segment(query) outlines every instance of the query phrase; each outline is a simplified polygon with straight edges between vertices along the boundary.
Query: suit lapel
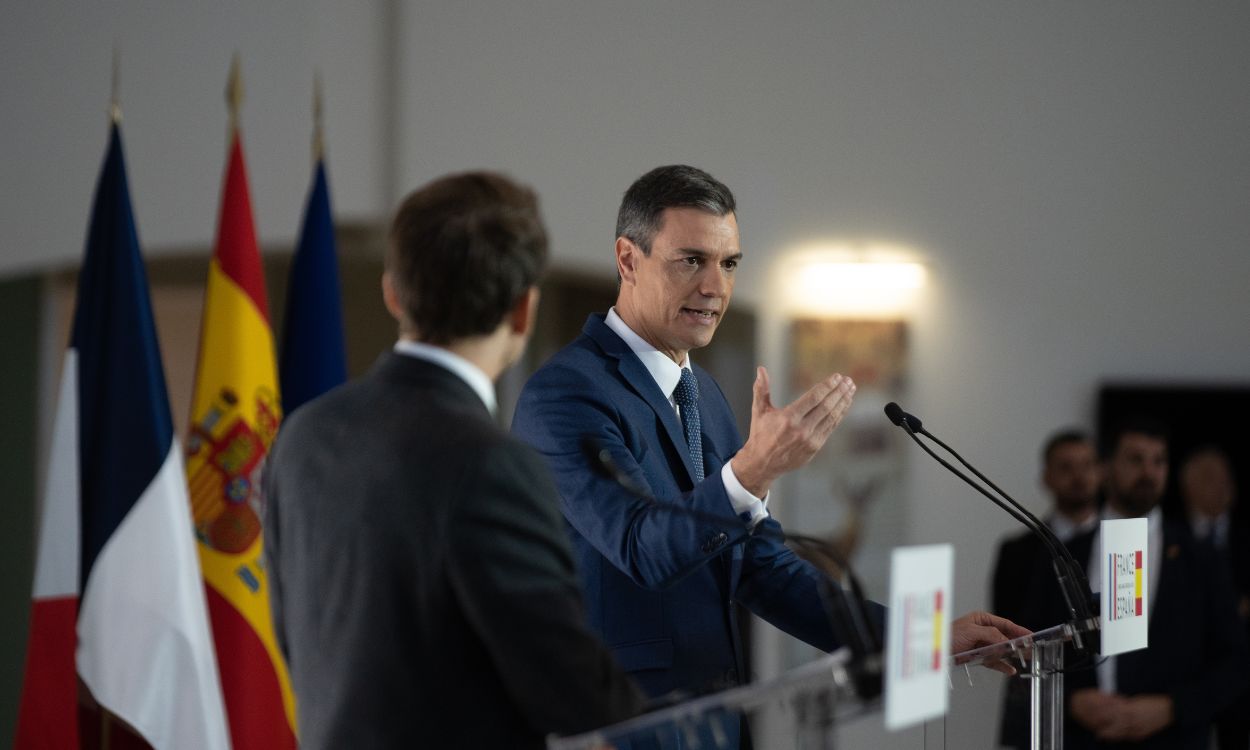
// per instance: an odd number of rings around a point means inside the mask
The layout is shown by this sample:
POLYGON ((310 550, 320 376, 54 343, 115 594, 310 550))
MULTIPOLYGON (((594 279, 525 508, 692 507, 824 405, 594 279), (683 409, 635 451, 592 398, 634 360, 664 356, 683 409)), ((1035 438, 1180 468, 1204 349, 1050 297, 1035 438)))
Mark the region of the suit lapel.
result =
POLYGON ((682 463, 687 476, 693 484, 694 472, 689 450, 680 421, 666 394, 663 394, 650 373, 625 342, 607 326, 602 315, 591 315, 582 331, 596 342, 605 355, 616 360, 619 373, 626 385, 648 404, 657 416, 682 463))

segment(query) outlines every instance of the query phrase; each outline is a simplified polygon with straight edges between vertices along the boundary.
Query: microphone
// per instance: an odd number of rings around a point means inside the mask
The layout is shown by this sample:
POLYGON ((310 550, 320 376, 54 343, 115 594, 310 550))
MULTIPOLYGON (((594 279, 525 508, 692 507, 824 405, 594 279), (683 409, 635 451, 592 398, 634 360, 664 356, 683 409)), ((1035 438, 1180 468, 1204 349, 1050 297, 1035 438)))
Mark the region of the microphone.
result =
MULTIPOLYGON (((766 528, 760 523, 746 533, 745 537, 756 536, 796 545, 831 561, 845 573, 851 595, 836 583, 823 566, 813 565, 821 574, 819 589, 823 604, 837 638, 852 650, 854 667, 851 671, 861 698, 867 700, 880 695, 883 686, 881 638, 869 619, 862 584, 845 558, 828 541, 814 537, 766 528)), ((609 449, 592 436, 582 437, 581 446, 593 469, 625 490, 655 507, 684 515, 728 531, 743 531, 743 522, 738 517, 709 513, 661 500, 653 495, 647 487, 641 485, 613 458, 609 449)))
POLYGON ((890 402, 884 408, 885 413, 892 423, 897 426, 901 426, 908 425, 904 428, 911 432, 925 433, 920 419, 906 412, 895 402, 890 402))
MULTIPOLYGON (((903 428, 917 445, 947 469, 997 505, 1026 527, 1043 543, 1051 557, 1056 578, 1073 623, 1084 626, 1095 625, 1089 603, 1092 598, 1087 579, 1083 574, 1081 568, 1064 545, 1045 524, 960 456, 956 451, 925 429, 920 419, 904 411, 893 401, 883 409, 892 423, 903 428), (917 433, 926 436, 955 457, 958 461, 997 493, 1003 500, 996 497, 935 453, 917 437, 917 433)), ((1080 628, 1074 628, 1073 642, 1076 649, 1084 651, 1080 628)))

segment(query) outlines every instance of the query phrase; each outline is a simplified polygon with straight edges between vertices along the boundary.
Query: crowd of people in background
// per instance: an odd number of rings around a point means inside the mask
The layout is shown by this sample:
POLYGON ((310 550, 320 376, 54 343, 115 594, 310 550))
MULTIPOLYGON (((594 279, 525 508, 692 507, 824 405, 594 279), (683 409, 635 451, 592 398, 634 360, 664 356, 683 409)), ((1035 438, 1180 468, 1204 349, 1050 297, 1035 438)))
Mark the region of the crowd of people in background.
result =
MULTIPOLYGON (((1148 520, 1147 566, 1149 647, 1112 657, 1074 659, 1065 672, 1065 747, 1081 749, 1107 747, 1244 749, 1250 746, 1250 693, 1246 679, 1250 625, 1250 526, 1246 508, 1238 505, 1236 471, 1227 451, 1213 443, 1202 444, 1178 457, 1171 455, 1167 426, 1150 418, 1134 417, 1120 421, 1097 442, 1079 429, 1057 432, 1043 445, 1041 481, 1052 502, 1043 520, 1085 568, 1095 595, 1102 579, 1097 537, 1100 520, 1141 517, 1148 520), (1170 491, 1169 474, 1176 467, 1175 491, 1170 491)), ((992 611, 1032 629, 1043 629, 1070 619, 1045 547, 1032 534, 1026 533, 1002 541, 991 579, 992 611)), ((1009 747, 1029 747, 1029 684, 1019 679, 1007 683, 999 744, 1009 747)))

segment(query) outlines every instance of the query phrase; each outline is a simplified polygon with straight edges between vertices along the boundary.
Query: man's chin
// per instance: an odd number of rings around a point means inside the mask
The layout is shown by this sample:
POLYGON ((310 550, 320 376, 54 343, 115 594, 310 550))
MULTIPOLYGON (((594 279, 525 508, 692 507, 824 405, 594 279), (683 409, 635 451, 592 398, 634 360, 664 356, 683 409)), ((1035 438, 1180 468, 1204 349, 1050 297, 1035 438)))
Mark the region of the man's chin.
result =
POLYGON ((1134 517, 1139 517, 1147 515, 1158 504, 1160 497, 1153 494, 1147 495, 1135 493, 1130 493, 1122 498, 1121 503, 1128 512, 1134 517))
POLYGON ((1063 513, 1070 516, 1075 516, 1083 514, 1096 509, 1096 501, 1093 499, 1056 499, 1056 508, 1063 513))
POLYGON ((695 330, 687 330, 681 344, 687 349, 692 350, 701 348, 710 344, 718 326, 714 325, 709 327, 701 327, 695 330))
POLYGON ((704 336, 692 337, 688 342, 688 350, 696 350, 707 346, 711 343, 713 336, 709 333, 704 336))

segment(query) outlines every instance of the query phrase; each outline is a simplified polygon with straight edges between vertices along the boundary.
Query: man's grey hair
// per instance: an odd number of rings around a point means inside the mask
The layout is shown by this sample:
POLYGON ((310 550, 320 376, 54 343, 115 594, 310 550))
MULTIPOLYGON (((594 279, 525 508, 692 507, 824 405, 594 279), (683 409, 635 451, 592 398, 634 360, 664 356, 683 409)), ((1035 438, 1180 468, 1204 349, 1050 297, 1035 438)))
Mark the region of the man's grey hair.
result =
POLYGON ((650 254, 652 241, 660 229, 664 210, 670 208, 691 207, 718 216, 724 216, 736 212, 736 202, 729 188, 704 171, 687 165, 669 165, 653 169, 636 180, 625 192, 618 213, 615 237, 624 237, 635 243, 646 255, 650 254))

